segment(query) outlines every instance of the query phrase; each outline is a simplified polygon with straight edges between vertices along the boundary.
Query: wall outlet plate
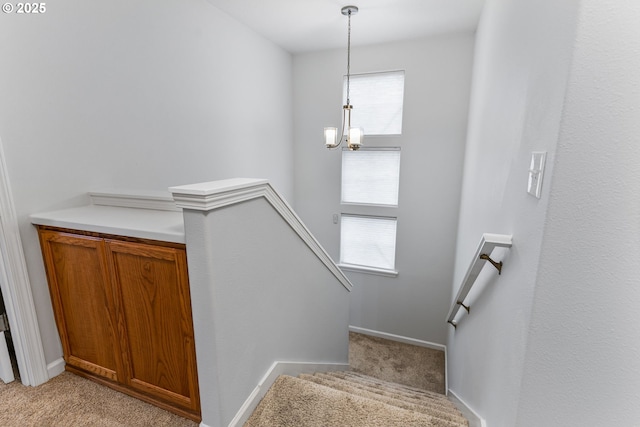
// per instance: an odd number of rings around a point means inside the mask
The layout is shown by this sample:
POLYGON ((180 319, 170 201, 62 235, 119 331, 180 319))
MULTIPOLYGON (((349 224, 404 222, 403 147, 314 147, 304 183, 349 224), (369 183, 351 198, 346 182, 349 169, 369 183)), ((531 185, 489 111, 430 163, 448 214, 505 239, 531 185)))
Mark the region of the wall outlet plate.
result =
POLYGON ((546 158, 546 152, 531 152, 531 160, 529 170, 529 175, 527 191, 529 194, 537 198, 541 198, 541 190, 545 164, 546 158))

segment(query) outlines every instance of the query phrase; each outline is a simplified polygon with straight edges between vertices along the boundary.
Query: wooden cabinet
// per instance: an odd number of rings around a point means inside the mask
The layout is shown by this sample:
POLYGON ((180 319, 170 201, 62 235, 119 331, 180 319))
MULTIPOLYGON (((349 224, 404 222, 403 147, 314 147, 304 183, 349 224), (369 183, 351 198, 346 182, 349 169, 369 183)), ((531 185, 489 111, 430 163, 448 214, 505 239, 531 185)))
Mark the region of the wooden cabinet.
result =
POLYGON ((67 370, 77 373, 196 421, 200 421, 200 411, 191 308, 185 250, 184 245, 56 229, 39 226, 38 228, 55 316, 63 347, 67 370))
POLYGON ((119 340, 116 334, 116 322, 114 293, 108 271, 105 247, 102 239, 85 236, 80 236, 44 231, 41 236, 54 310, 67 364, 104 378, 118 382, 123 382, 123 367, 120 357, 119 340))

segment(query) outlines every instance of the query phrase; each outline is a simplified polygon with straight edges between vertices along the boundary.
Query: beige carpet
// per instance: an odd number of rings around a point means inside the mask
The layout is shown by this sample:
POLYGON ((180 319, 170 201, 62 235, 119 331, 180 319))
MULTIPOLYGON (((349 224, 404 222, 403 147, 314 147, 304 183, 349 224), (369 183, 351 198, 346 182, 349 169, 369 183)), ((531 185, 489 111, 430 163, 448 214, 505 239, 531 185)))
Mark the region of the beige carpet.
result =
POLYGON ((153 426, 196 427, 198 424, 136 399, 68 372, 65 372, 46 383, 36 387, 27 387, 16 381, 9 384, 0 383, 0 427, 15 427, 94 426, 98 427, 125 426, 153 426))
POLYGON ((445 390, 445 358, 444 351, 398 342, 356 333, 350 331, 349 338, 349 361, 351 370, 384 380, 444 394, 445 390))
POLYGON ((380 427, 459 427, 468 426, 467 422, 451 402, 444 396, 436 393, 422 392, 415 389, 387 383, 361 374, 332 373, 312 376, 306 375, 296 378, 284 375, 279 377, 262 400, 247 422, 244 427, 380 427))
POLYGON ((415 426, 430 427, 467 427, 469 423, 445 395, 444 352, 350 332, 349 357, 351 371, 301 375, 297 378, 283 375, 278 378, 256 408, 244 427, 410 427, 415 426))
MULTIPOLYGON (((246 427, 409 427, 416 426, 457 427, 469 425, 445 396, 437 393, 444 391, 444 353, 437 351, 353 333, 351 333, 349 354, 352 372, 339 372, 328 374, 304 375, 299 378, 281 376, 269 391, 247 423, 246 427)), ((0 381, 0 427, 110 426, 156 426, 197 427, 196 423, 75 375, 66 372, 39 387, 27 387, 17 382, 6 385, 0 381)))

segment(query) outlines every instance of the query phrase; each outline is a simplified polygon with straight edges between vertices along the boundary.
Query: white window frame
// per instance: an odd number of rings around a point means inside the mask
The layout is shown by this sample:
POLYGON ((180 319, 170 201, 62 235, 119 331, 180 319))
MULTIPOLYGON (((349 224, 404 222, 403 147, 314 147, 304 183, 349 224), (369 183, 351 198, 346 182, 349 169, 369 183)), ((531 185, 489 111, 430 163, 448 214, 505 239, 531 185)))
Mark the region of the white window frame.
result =
MULTIPOLYGON (((341 205, 360 205, 369 206, 392 207, 397 207, 399 198, 399 186, 400 164, 401 151, 400 147, 361 147, 358 151, 354 152, 345 147, 342 151, 342 168, 341 191, 341 205), (387 194, 395 195, 395 203, 379 203, 363 201, 350 200, 346 200, 345 193, 345 155, 353 156, 357 156, 364 152, 374 152, 376 153, 391 152, 397 153, 397 165, 393 165, 397 167, 397 182, 388 184, 395 184, 395 189, 391 192, 387 191, 387 194)), ((386 184, 387 189, 390 187, 386 184)), ((366 174, 369 171, 365 171, 366 174)))
POLYGON ((347 213, 342 213, 341 218, 341 228, 343 225, 343 221, 345 217, 372 219, 395 221, 394 246, 393 251, 394 265, 392 269, 372 266, 364 264, 355 264, 344 262, 342 258, 344 254, 343 252, 342 227, 341 230, 340 255, 340 267, 346 270, 353 271, 365 272, 394 277, 399 274, 395 268, 395 260, 397 248, 397 217, 364 215, 347 213))
MULTIPOLYGON (((341 202, 341 216, 369 217, 374 217, 388 219, 392 219, 396 221, 396 236, 394 251, 394 259, 397 254, 397 244, 398 226, 399 222, 398 217, 398 205, 369 204, 341 202)), ((399 273, 397 269, 397 259, 395 259, 393 269, 388 269, 362 265, 348 264, 342 262, 342 230, 340 230, 340 262, 338 265, 344 270, 385 276, 390 277, 397 277, 399 273)), ((392 151, 401 151, 401 148, 397 146, 393 147, 374 147, 366 146, 359 150, 392 151)), ((401 165, 397 173, 400 175, 401 165)), ((398 195, 398 204, 400 201, 400 195, 398 195)), ((342 225, 342 217, 339 224, 342 225)))
MULTIPOLYGON (((342 215, 348 215, 364 217, 377 217, 395 219, 396 231, 394 253, 394 269, 388 269, 372 267, 339 263, 340 267, 345 270, 394 277, 399 274, 397 270, 398 232, 400 228, 400 221, 398 217, 398 205, 387 205, 363 203, 353 203, 343 202, 342 187, 342 179, 341 182, 340 197, 342 215)), ((362 77, 389 74, 397 74, 402 76, 402 88, 399 111, 401 116, 399 123, 399 133, 375 133, 371 130, 364 129, 364 133, 369 139, 365 138, 365 145, 359 150, 400 150, 397 139, 402 133, 403 119, 404 115, 405 77, 407 73, 403 70, 388 70, 384 71, 356 74, 352 74, 350 100, 354 107, 354 115, 358 110, 358 100, 353 97, 354 80, 362 77), (386 141, 392 141, 392 147, 383 147, 386 141)), ((398 170, 398 203, 400 203, 400 184, 401 164, 398 170)), ((343 97, 346 101, 346 78, 344 82, 343 97)), ((340 230, 340 247, 342 252, 342 230, 340 230)), ((342 259, 342 253, 340 253, 340 259, 342 259)))

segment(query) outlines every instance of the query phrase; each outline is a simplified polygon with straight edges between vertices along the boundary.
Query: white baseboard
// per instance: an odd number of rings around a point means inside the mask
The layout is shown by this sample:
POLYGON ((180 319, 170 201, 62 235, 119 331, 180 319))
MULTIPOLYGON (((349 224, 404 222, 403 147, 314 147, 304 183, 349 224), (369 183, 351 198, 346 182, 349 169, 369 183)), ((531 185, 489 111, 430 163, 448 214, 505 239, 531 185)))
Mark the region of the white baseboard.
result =
POLYGON ((362 334, 404 343, 433 349, 443 351, 445 355, 445 390, 448 391, 448 357, 446 345, 439 344, 427 341, 412 338, 388 333, 349 325, 349 331, 362 334))
POLYGON ((446 345, 439 344, 422 340, 412 338, 388 333, 379 331, 362 328, 349 325, 349 331, 362 334, 404 343, 444 351, 446 352, 446 345))
POLYGON ((485 419, 481 417, 465 402, 454 392, 451 390, 449 390, 449 398, 463 414, 469 422, 469 427, 487 427, 485 419))
POLYGON ((65 370, 65 366, 66 364, 63 358, 60 358, 52 362, 47 365, 47 370, 49 378, 50 379, 61 374, 65 370))
MULTIPOLYGON (((304 373, 308 373, 343 370, 348 370, 350 366, 346 363, 326 363, 296 362, 276 361, 271 366, 260 381, 256 387, 250 394, 235 416, 229 424, 229 427, 240 427, 246 422, 261 400, 275 381, 281 375, 286 375, 297 376, 304 373)), ((199 427, 209 427, 201 423, 199 427)))

